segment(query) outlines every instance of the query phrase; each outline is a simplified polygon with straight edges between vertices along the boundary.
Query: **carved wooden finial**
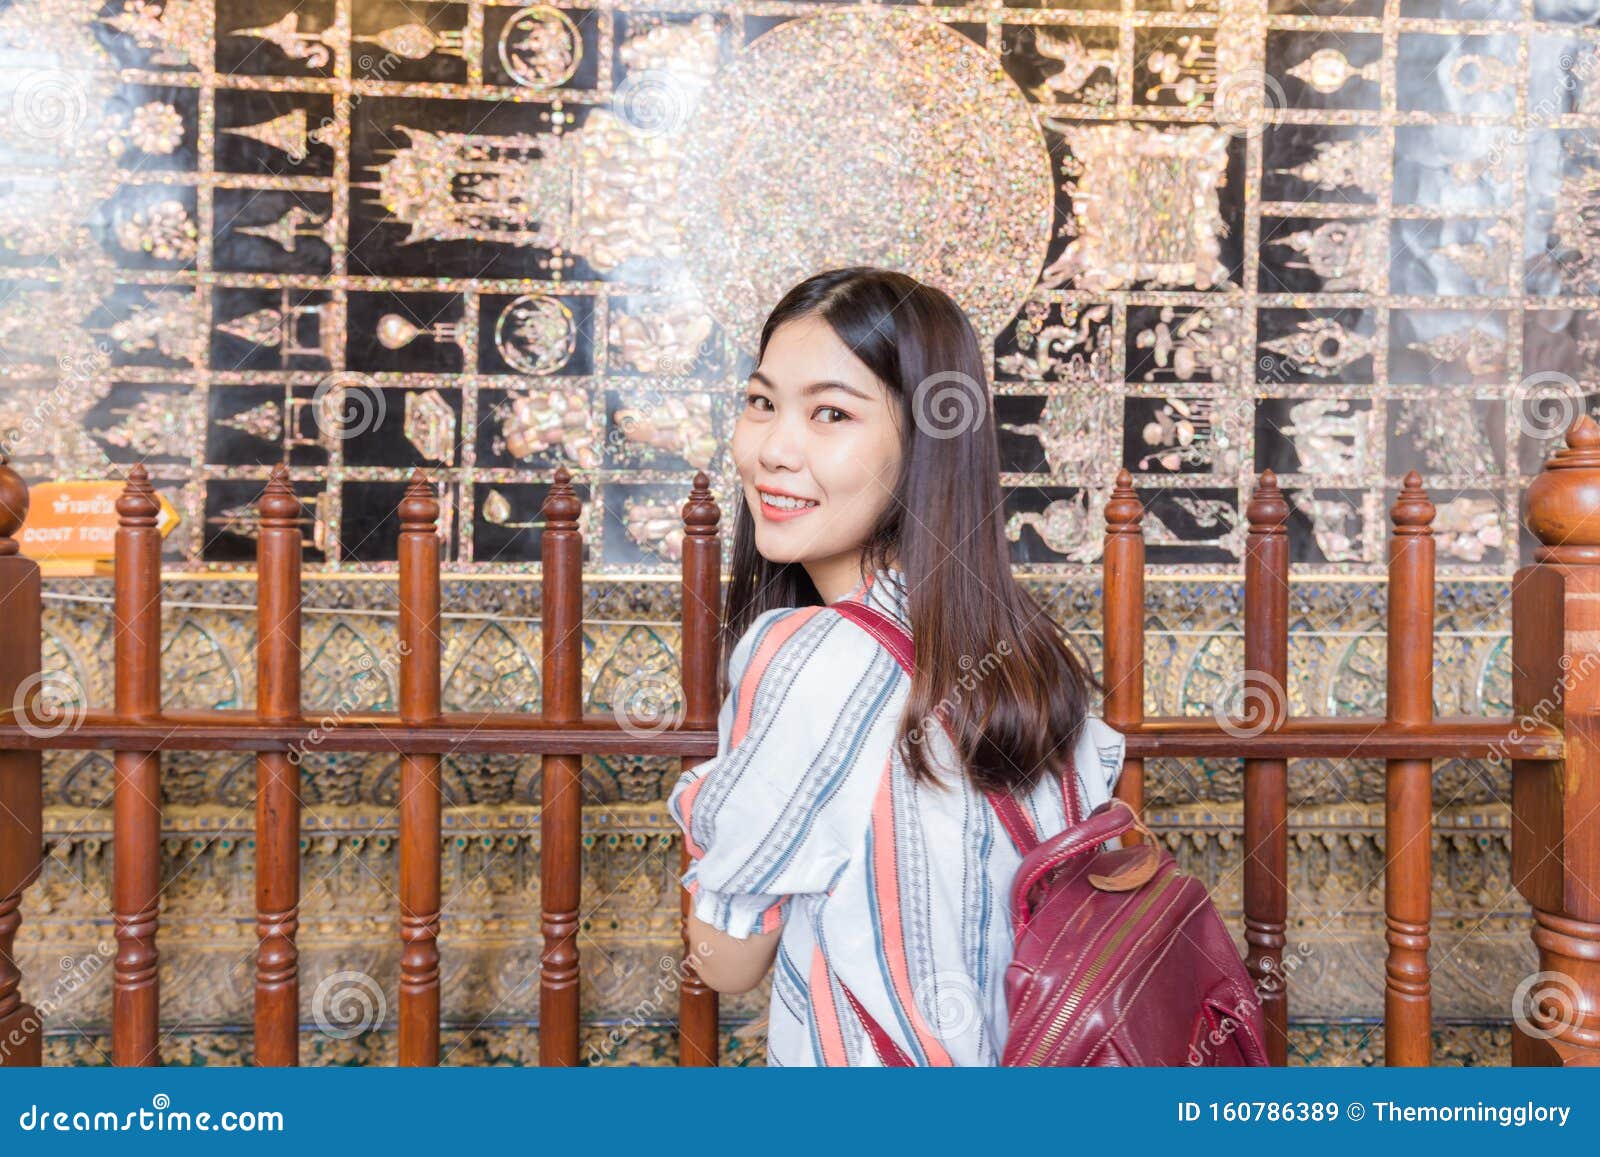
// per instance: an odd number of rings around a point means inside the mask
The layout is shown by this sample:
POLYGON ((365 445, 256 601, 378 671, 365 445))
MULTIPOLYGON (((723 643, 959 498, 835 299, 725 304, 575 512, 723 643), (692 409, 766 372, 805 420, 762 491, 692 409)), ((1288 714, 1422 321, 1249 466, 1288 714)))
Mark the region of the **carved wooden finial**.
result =
POLYGON ((575 530, 583 506, 571 483, 571 474, 564 465, 559 465, 554 476, 554 483, 542 506, 547 532, 557 530, 575 530))
POLYGON ((258 501, 257 509, 262 528, 297 528, 302 515, 302 505, 291 486, 287 467, 280 463, 273 470, 267 485, 258 501))
POLYGON ((29 506, 29 492, 25 480, 10 466, 8 456, 0 452, 0 556, 17 555, 20 551, 20 545, 15 537, 25 522, 29 506))
POLYGON ((423 469, 417 468, 409 479, 407 488, 398 509, 402 533, 414 533, 437 534, 440 505, 435 487, 423 469))
POLYGON ((119 518, 119 527, 131 528, 155 527, 160 506, 147 471, 142 463, 138 463, 129 471, 124 488, 115 505, 119 518))
POLYGON ((1421 475, 1414 469, 1405 476, 1402 489, 1389 513, 1397 535, 1422 535, 1431 533, 1430 526, 1436 515, 1436 509, 1422 486, 1421 475))
POLYGON ((1588 565, 1600 564, 1600 426, 1585 413, 1567 430, 1564 446, 1546 462, 1540 474, 1528 486, 1523 500, 1526 525, 1542 544, 1535 552, 1536 561, 1588 565))
POLYGON ((716 534, 720 518, 720 510, 711 492, 707 473, 697 470, 689 497, 682 509, 682 516, 685 526, 685 534, 689 536, 711 536, 716 534))
POLYGON ((1285 534, 1289 510, 1289 505, 1278 486, 1275 473, 1270 469, 1262 472, 1246 510, 1246 516, 1250 534, 1285 534))
POLYGON ((1126 468, 1120 468, 1104 512, 1108 535, 1141 533, 1143 507, 1132 484, 1132 476, 1126 468))
POLYGON ((1600 453, 1600 425, 1585 412, 1573 424, 1568 430, 1565 437, 1568 452, 1573 459, 1581 455, 1589 456, 1584 464, 1590 464, 1595 460, 1593 456, 1600 453))

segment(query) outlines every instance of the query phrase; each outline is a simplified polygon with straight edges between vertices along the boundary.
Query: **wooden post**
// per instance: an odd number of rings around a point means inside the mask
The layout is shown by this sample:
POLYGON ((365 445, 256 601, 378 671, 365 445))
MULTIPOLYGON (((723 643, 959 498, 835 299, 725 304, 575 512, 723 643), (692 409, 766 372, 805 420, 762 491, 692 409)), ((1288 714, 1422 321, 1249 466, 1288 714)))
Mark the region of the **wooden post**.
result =
MULTIPOLYGON (((113 846, 113 897, 116 950, 113 974, 112 1060, 118 1066, 159 1066, 159 987, 157 938, 162 865, 160 753, 118 750, 114 755, 113 846)), ((115 704, 119 717, 148 720, 161 714, 162 599, 160 571, 161 536, 156 524, 160 506, 143 464, 134 466, 117 504, 119 519, 115 548, 114 608, 115 704)))
MULTIPOLYGON (((682 691, 684 698, 683 727, 690 729, 715 729, 719 707, 719 688, 722 550, 719 530, 720 512, 710 490, 708 475, 697 471, 689 497, 682 510, 685 532, 682 561, 682 691)), ((718 997, 685 962, 679 996, 679 1029, 680 1065, 690 1067, 715 1066, 718 1062, 718 997)), ((692 901, 686 890, 680 896, 686 958, 693 950, 688 941, 687 921, 692 901)), ((680 846, 679 873, 688 870, 690 858, 686 847, 680 846)), ((686 759, 680 765, 685 771, 702 761, 686 759)))
MULTIPOLYGON (((541 854, 542 933, 539 1052, 543 1066, 575 1066, 578 1062, 579 1030, 579 956, 577 942, 581 885, 581 755, 548 753, 542 760, 541 854)), ((542 718, 548 723, 573 723, 581 718, 583 638, 582 609, 582 537, 577 524, 582 509, 565 466, 560 466, 543 506, 545 528, 542 538, 542 718)))
MULTIPOLYGON (((441 757, 437 754, 402 755, 400 762, 400 889, 402 950, 399 989, 399 1064, 406 1066, 431 1066, 439 1063, 441 871, 441 757)), ((399 714, 403 723, 424 724, 437 720, 441 709, 440 548, 437 525, 440 508, 434 488, 420 469, 413 476, 399 508, 399 714)))
MULTIPOLYGON (((298 764, 287 753, 265 752, 257 754, 256 847, 256 896, 258 948, 255 990, 255 1063, 260 1066, 298 1065, 299 981, 297 935, 300 893, 300 808, 298 764)), ((294 720, 301 714, 301 614, 302 506, 291 487, 286 467, 277 466, 259 502, 258 576, 257 715, 267 720, 294 720)))
MULTIPOLYGON (((22 999, 22 975, 14 956, 16 935, 22 922, 21 902, 24 891, 37 880, 43 861, 42 753, 38 751, 0 751, 0 1067, 36 1067, 42 1064, 42 1021, 38 1009, 22 999)), ((0 620, 6 627, 6 644, 0 647, 0 714, 25 716, 30 689, 38 687, 42 668, 41 585, 38 564, 22 556, 16 537, 26 518, 29 502, 27 485, 0 454, 0 620)))
MULTIPOLYGON (((1272 1065, 1287 1064, 1287 990, 1282 965, 1288 901, 1287 762, 1282 759, 1247 758, 1244 762, 1244 913, 1247 966, 1261 996, 1267 1031, 1267 1049, 1272 1065)), ((1287 658, 1289 571, 1287 531, 1288 506, 1270 469, 1262 474, 1246 513, 1249 525, 1245 564, 1245 671, 1241 698, 1246 710, 1244 727, 1254 735, 1281 728, 1287 717, 1287 658)))
MULTIPOLYGON (((1393 759, 1386 762, 1386 838, 1385 903, 1386 920, 1385 1061, 1388 1066, 1425 1066, 1431 1064, 1431 987, 1429 963, 1432 872, 1432 761, 1427 759, 1393 759)), ((1387 665, 1387 720, 1400 725, 1427 725, 1433 718, 1434 541, 1430 527, 1436 510, 1421 487, 1420 475, 1411 471, 1390 514, 1394 525, 1389 566, 1387 665)))
POLYGON ((1562 761, 1512 761, 1512 880, 1533 908, 1532 938, 1539 951, 1539 971, 1524 979, 1511 999, 1514 1065, 1600 1065, 1600 426, 1584 415, 1568 430, 1565 443, 1525 492, 1525 522, 1540 542, 1532 564, 1517 571, 1513 587, 1513 703, 1520 720, 1559 726, 1566 740, 1562 761))
MULTIPOLYGON (((1142 532, 1143 508, 1133 487, 1130 472, 1121 468, 1105 510, 1106 528, 1103 562, 1104 699, 1102 711, 1105 723, 1120 730, 1139 725, 1144 720, 1145 637, 1144 632, 1145 600, 1144 585, 1145 545, 1142 532)), ((1144 805, 1144 759, 1126 759, 1115 794, 1142 816, 1144 805)), ((1124 844, 1139 842, 1142 837, 1135 831, 1122 836, 1124 844)))

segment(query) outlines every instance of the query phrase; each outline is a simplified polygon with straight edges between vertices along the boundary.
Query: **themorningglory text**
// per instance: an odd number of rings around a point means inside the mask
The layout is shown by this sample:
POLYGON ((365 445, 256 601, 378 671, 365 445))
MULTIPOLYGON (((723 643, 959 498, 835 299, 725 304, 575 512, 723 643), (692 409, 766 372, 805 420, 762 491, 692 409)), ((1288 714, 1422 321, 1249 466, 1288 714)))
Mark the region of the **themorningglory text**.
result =
POLYGON ((1481 1101, 1471 1105, 1426 1105, 1400 1104, 1390 1101, 1373 1101, 1373 1119, 1382 1122, 1487 1123, 1507 1127, 1521 1127, 1535 1123, 1551 1123, 1564 1128, 1570 1111, 1570 1106, 1544 1105, 1531 1102, 1515 1105, 1489 1104, 1481 1101))

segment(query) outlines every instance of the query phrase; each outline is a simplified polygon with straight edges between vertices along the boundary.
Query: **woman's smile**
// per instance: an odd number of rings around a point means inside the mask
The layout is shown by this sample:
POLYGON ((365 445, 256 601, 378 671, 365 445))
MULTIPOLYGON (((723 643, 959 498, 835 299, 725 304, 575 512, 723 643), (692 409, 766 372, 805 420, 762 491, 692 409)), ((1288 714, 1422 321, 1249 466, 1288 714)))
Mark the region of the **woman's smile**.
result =
POLYGON ((817 500, 807 499, 781 491, 758 486, 759 506, 762 516, 769 521, 785 521, 799 517, 817 508, 820 504, 817 500))

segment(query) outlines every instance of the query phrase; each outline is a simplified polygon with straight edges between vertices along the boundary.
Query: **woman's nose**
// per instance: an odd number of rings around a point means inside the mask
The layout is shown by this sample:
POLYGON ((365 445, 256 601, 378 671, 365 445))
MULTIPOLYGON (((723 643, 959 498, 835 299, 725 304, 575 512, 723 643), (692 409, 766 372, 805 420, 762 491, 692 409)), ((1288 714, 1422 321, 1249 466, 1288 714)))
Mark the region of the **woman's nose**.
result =
POLYGON ((762 467, 768 470, 798 470, 803 460, 801 449, 801 435, 790 421, 781 419, 770 424, 765 431, 758 450, 758 458, 762 467))

